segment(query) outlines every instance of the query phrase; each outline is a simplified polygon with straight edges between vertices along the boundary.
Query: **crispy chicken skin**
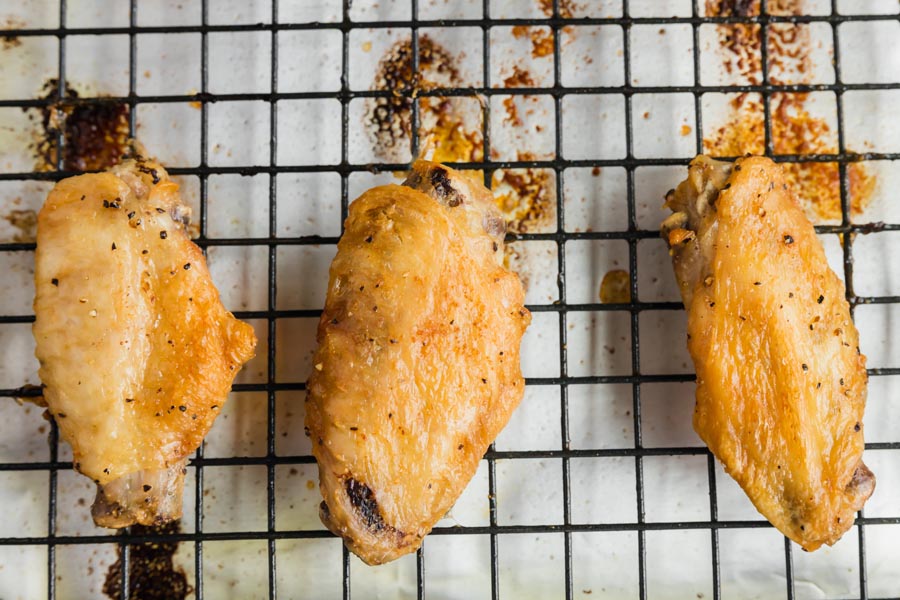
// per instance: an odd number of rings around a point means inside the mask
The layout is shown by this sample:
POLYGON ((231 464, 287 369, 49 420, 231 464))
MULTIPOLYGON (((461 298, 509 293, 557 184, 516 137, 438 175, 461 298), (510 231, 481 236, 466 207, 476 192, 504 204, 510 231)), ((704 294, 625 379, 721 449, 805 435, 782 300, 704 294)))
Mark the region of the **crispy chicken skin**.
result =
POLYGON ((221 304, 200 249, 190 241, 183 223, 190 211, 181 204, 177 186, 160 165, 145 159, 130 159, 107 172, 73 177, 59 182, 50 193, 38 217, 33 330, 44 397, 64 439, 72 445, 76 469, 96 482, 99 490, 92 511, 95 523, 107 527, 158 524, 181 516, 183 479, 187 457, 197 448, 223 406, 235 374, 253 355, 256 339, 250 326, 235 319, 221 304))
POLYGON ((780 167, 765 157, 748 157, 731 164, 699 156, 690 163, 688 179, 667 196, 667 205, 674 213, 663 222, 662 231, 670 246, 675 273, 688 314, 688 347, 698 374, 694 428, 763 515, 785 535, 810 551, 837 541, 853 524, 856 513, 874 491, 875 478, 861 460, 864 447, 862 423, 868 377, 842 283, 829 267, 821 243, 785 181, 780 167))
POLYGON ((381 564, 416 550, 432 527, 450 509, 475 472, 480 459, 512 415, 525 390, 519 359, 520 340, 530 320, 519 278, 502 266, 505 224, 485 187, 442 165, 419 160, 403 186, 391 185, 371 189, 352 203, 331 271, 325 309, 318 326, 318 346, 308 384, 306 426, 319 467, 320 487, 324 500, 319 511, 323 523, 368 564, 381 564))

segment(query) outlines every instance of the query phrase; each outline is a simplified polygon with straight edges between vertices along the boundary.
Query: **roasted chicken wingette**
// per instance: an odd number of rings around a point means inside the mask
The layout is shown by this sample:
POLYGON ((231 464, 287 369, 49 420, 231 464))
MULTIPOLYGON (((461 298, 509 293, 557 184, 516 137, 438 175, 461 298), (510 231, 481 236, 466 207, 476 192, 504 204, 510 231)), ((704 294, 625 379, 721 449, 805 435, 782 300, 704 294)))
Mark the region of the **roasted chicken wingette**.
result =
POLYGON ((92 510, 95 523, 107 527, 157 524, 180 517, 186 459, 199 445, 222 408, 236 372, 252 357, 256 340, 251 326, 239 321, 223 308, 200 249, 188 239, 184 223, 190 212, 181 202, 177 185, 157 163, 139 158, 128 160, 104 173, 82 175, 61 181, 51 191, 38 217, 33 328, 44 398, 64 440, 72 445, 75 469, 97 482, 98 492, 92 510))
POLYGON ((477 465, 522 398, 524 386, 519 357, 520 340, 530 320, 520 279, 502 266, 505 223, 493 203, 491 195, 480 183, 439 164, 418 160, 404 184, 373 188, 352 203, 331 271, 325 307, 318 327, 318 346, 308 387, 306 426, 319 467, 322 523, 343 538, 347 546, 368 564, 380 564, 416 550, 432 527, 450 509, 476 471, 477 465))
POLYGON ((674 213, 663 222, 662 233, 669 243, 676 276, 688 315, 688 347, 698 375, 694 427, 731 476, 738 481, 758 510, 779 530, 807 550, 834 543, 852 526, 856 513, 874 491, 875 478, 862 461, 864 445, 862 420, 866 396, 867 373, 842 283, 828 266, 822 244, 785 181, 780 167, 767 158, 749 157, 730 164, 700 156, 690 163, 688 178, 667 196, 667 205, 674 213))

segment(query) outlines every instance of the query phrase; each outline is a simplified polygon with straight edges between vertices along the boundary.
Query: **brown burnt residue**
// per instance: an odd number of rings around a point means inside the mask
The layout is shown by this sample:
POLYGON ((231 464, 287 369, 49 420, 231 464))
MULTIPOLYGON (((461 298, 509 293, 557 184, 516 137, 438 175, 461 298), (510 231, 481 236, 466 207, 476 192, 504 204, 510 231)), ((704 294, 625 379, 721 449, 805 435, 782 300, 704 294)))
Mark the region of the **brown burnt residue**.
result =
MULTIPOLYGON (((552 228, 556 218, 556 199, 555 179, 549 170, 534 168, 498 170, 492 176, 492 187, 496 204, 500 209, 508 222, 508 230, 512 233, 542 232, 552 228)), ((514 64, 512 74, 503 80, 503 88, 535 87, 536 84, 530 72, 514 64)), ((504 121, 514 127, 520 127, 525 124, 520 116, 515 96, 509 96, 502 101, 506 114, 504 121)), ((518 161, 531 161, 536 159, 534 154, 527 152, 517 152, 518 161)), ((522 100, 529 100, 532 96, 521 96, 522 100)), ((507 246, 507 252, 514 252, 507 246)))
POLYGON ((604 275, 600 287, 599 296, 601 303, 608 304, 623 304, 631 302, 630 276, 628 272, 620 269, 615 269, 608 272, 604 275))
MULTIPOLYGON (((22 42, 20 37, 13 34, 5 34, 0 37, 0 45, 5 50, 11 49, 21 46, 22 42)), ((26 23, 23 21, 15 17, 8 17, 0 26, 1 29, 9 30, 22 29, 26 27, 26 23)))
POLYGON ((14 209, 2 217, 16 230, 11 241, 19 243, 35 242, 36 238, 37 215, 35 211, 31 209, 14 209))
MULTIPOLYGON (((583 9, 582 5, 577 3, 572 0, 559 0, 559 16, 562 18, 574 18, 576 12, 583 9)), ((553 17, 554 0, 539 0, 539 6, 542 12, 548 17, 553 17)))
MULTIPOLYGON (((508 230, 512 233, 524 233, 545 231, 552 226, 556 218, 556 198, 555 179, 549 169, 526 168, 524 169, 509 169, 495 172, 492 181, 495 202, 508 222, 508 230)), ((529 153, 518 153, 518 161, 534 161, 534 156, 529 153)))
POLYGON ((519 67, 519 65, 514 65, 512 74, 504 79, 504 83, 503 87, 508 88, 529 88, 537 86, 529 71, 526 70, 519 67))
MULTIPOLYGON (((426 35, 419 36, 419 73, 412 73, 412 46, 409 38, 394 45, 381 61, 373 89, 391 91, 391 96, 373 99, 367 116, 376 155, 385 160, 401 155, 396 151, 408 148, 411 131, 411 114, 413 98, 421 90, 464 85, 452 55, 426 35)), ((509 222, 509 231, 516 233, 546 230, 555 221, 556 199, 555 179, 550 171, 530 168, 495 171, 492 180, 495 200, 509 222)), ((462 102, 468 98, 418 97, 420 112, 420 139, 430 135, 436 149, 432 159, 438 162, 478 162, 484 159, 480 124, 476 127, 467 126, 467 108, 462 102)), ((504 87, 535 86, 531 73, 516 67, 511 75, 504 80, 504 87)), ((523 124, 517 113, 507 113, 514 127, 523 124)), ((520 152, 518 160, 534 160, 534 155, 520 152)))
MULTIPOLYGON (((67 84, 62 94, 63 101, 39 108, 39 129, 34 147, 37 170, 53 170, 56 166, 58 136, 61 131, 64 142, 64 153, 62 169, 72 171, 93 171, 105 169, 119 163, 122 156, 129 152, 129 105, 110 101, 101 101, 89 104, 74 104, 69 101, 79 98, 79 93, 67 84)), ((54 79, 47 82, 41 99, 54 100, 59 97, 59 82, 54 79)))
MULTIPOLYGON (((835 154, 838 150, 831 126, 823 119, 812 115, 808 109, 809 93, 779 93, 770 96, 771 134, 775 154, 835 154)), ((765 130, 763 101, 758 94, 739 94, 730 101, 731 115, 726 123, 704 138, 704 151, 714 156, 736 156, 765 153, 765 130)), ((767 31, 768 79, 773 85, 812 83, 811 41, 808 24, 770 24, 767 31)), ((841 219, 840 173, 836 162, 783 163, 786 178, 810 215, 818 221, 832 221, 841 219)), ((725 52, 723 65, 728 72, 736 70, 752 85, 762 85, 761 39, 759 24, 719 24, 717 30, 720 45, 725 52)), ((860 215, 870 202, 876 183, 875 178, 862 163, 851 163, 847 168, 851 217, 860 215)), ((731 16, 754 17, 760 14, 760 0, 706 0, 706 16, 731 16)), ((790 16, 803 14, 802 0, 769 0, 766 11, 774 15, 790 16)))
POLYGON ((552 55, 554 51, 554 35, 552 29, 545 27, 534 27, 518 25, 512 28, 512 33, 514 37, 518 39, 526 37, 530 38, 532 46, 532 57, 539 58, 552 55))
MULTIPOLYGON (((503 80, 503 88, 512 88, 535 87, 536 84, 529 71, 521 68, 517 65, 514 65, 512 74, 503 80)), ((501 102, 507 114, 503 121, 510 123, 514 126, 518 127, 523 125, 523 121, 519 115, 515 96, 509 96, 501 102)))
MULTIPOLYGON (((129 597, 134 600, 183 600, 194 592, 183 569, 174 567, 173 557, 178 547, 178 542, 149 542, 129 545, 129 597)), ((112 600, 119 600, 122 596, 122 558, 120 549, 120 557, 109 567, 103 587, 103 593, 112 600)), ((130 534, 140 536, 162 536, 180 533, 180 523, 176 521, 157 527, 135 525, 130 528, 130 534)))
POLYGON ((372 89, 390 91, 390 96, 374 98, 370 103, 366 118, 373 140, 376 154, 381 158, 389 160, 397 156, 397 151, 408 149, 412 130, 412 109, 414 100, 418 102, 421 128, 420 137, 431 135, 437 149, 434 159, 439 162, 476 162, 483 159, 482 135, 479 127, 467 127, 465 106, 466 98, 417 97, 419 92, 444 87, 457 87, 463 85, 454 56, 426 34, 418 37, 418 71, 413 72, 413 52, 411 39, 402 40, 394 45, 380 62, 372 89))

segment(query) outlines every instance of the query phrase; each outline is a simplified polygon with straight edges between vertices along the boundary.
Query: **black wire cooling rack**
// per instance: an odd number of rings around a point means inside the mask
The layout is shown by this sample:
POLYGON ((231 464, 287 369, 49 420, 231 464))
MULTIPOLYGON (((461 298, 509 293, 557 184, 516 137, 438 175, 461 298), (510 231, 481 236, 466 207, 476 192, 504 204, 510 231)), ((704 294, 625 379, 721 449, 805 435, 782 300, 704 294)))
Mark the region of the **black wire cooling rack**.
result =
MULTIPOLYGON (((200 25, 138 26, 138 0, 130 0, 129 25, 115 28, 67 28, 67 0, 59 0, 59 28, 3 30, 0 35, 57 37, 58 41, 58 98, 0 101, 0 107, 30 108, 60 103, 81 104, 115 101, 130 105, 130 133, 135 134, 135 109, 139 104, 200 102, 199 166, 169 169, 172 174, 197 176, 200 183, 200 247, 261 245, 268 248, 268 304, 266 310, 235 312, 239 318, 265 320, 268 330, 266 383, 234 385, 236 391, 264 392, 267 400, 267 452, 260 457, 205 458, 201 447, 189 464, 195 473, 195 531, 163 536, 136 535, 126 531, 113 539, 122 548, 121 599, 130 598, 128 545, 156 540, 193 544, 195 565, 193 588, 197 599, 204 598, 204 543, 225 540, 255 540, 267 543, 268 598, 304 596, 305 592, 276 590, 276 541, 289 539, 327 537, 329 532, 276 529, 275 466, 314 463, 312 456, 288 456, 276 454, 276 393, 288 390, 304 391, 304 384, 276 382, 276 334, 278 319, 319 316, 318 310, 283 310, 276 308, 276 250, 283 245, 335 244, 337 237, 286 237, 276 234, 277 176, 284 173, 329 172, 340 174, 342 221, 347 212, 349 176, 355 172, 403 170, 404 164, 353 164, 349 159, 350 101, 385 95, 389 92, 352 90, 349 83, 350 35, 353 30, 394 28, 412 30, 414 70, 418 65, 418 39, 420 27, 473 27, 481 30, 483 59, 482 86, 419 91, 419 95, 485 97, 500 95, 543 95, 552 97, 555 111, 555 158, 551 160, 490 161, 454 165, 484 171, 488 185, 495 169, 536 167, 554 170, 557 199, 562 199, 566 170, 575 167, 621 167, 626 174, 628 228, 624 231, 566 232, 564 210, 557 210, 557 232, 522 234, 515 239, 552 241, 557 247, 558 303, 530 306, 531 311, 557 314, 560 376, 528 379, 527 385, 559 388, 561 451, 488 451, 489 525, 480 527, 445 527, 436 529, 431 536, 481 534, 490 538, 491 597, 500 598, 498 543, 502 536, 518 533, 553 533, 563 535, 565 580, 558 597, 574 598, 572 533, 625 531, 637 534, 638 597, 647 598, 647 531, 695 529, 709 532, 713 599, 722 597, 718 534, 725 529, 770 527, 765 521, 719 521, 714 459, 705 448, 685 447, 645 448, 642 443, 642 384, 693 381, 693 375, 641 375, 639 314, 648 310, 681 310, 679 302, 639 302, 637 242, 659 236, 657 231, 638 228, 635 204, 635 170, 643 166, 686 165, 687 159, 636 158, 633 152, 633 94, 693 94, 696 146, 703 148, 701 96, 711 92, 757 92, 765 105, 765 149, 781 162, 833 162, 840 165, 842 219, 839 224, 817 227, 820 233, 843 234, 843 273, 850 305, 900 303, 900 297, 858 297, 854 292, 852 234, 870 232, 870 226, 854 224, 849 215, 848 164, 857 161, 900 161, 898 153, 849 153, 845 148, 843 93, 856 90, 897 90, 900 84, 843 83, 838 25, 861 20, 899 20, 899 15, 840 15, 837 0, 831 0, 830 15, 780 17, 763 14, 758 17, 703 18, 699 0, 693 0, 691 15, 677 18, 636 18, 629 16, 629 0, 623 0, 622 18, 561 19, 560 0, 553 0, 551 18, 492 19, 490 0, 483 0, 481 19, 419 20, 419 0, 411 0, 411 21, 352 22, 350 0, 342 0, 340 20, 327 23, 287 23, 279 21, 279 0, 271 0, 271 24, 209 25, 209 0, 203 0, 200 25), (506 89, 492 87, 490 32, 497 26, 548 26, 556 33, 571 24, 616 26, 624 32, 624 85, 615 87, 564 87, 561 83, 560 35, 554 37, 552 87, 506 89), (710 520, 686 522, 645 522, 643 463, 645 457, 689 455, 707 457, 710 520), (562 486, 563 508, 561 525, 499 525, 497 515, 497 461, 536 458, 561 460, 562 479, 545 484, 562 486), (636 521, 629 523, 580 523, 572 520, 570 459, 587 457, 616 457, 634 460, 636 479, 636 521), (341 105, 341 157, 338 165, 277 166, 277 117, 280 100, 337 99, 341 105), (204 532, 204 467, 262 465, 267 469, 267 524, 263 531, 204 532), (623 384, 631 387, 634 447, 625 449, 570 449, 568 387, 581 384, 623 384), (776 92, 831 92, 836 98, 838 150, 837 154, 775 155, 768 100, 776 92), (833 35, 835 83, 809 85, 773 85, 768 82, 766 25, 784 23, 828 23, 833 35), (562 99, 575 94, 617 95, 624 98, 626 158, 619 160, 568 160, 563 158, 562 99), (630 316, 630 375, 569 377, 566 318, 573 311, 626 311, 630 316), (632 301, 626 304, 569 304, 566 300, 566 242, 573 240, 621 240, 627 243, 632 301), (208 163, 209 104, 230 99, 268 102, 271 134, 267 166, 214 167, 208 163), (128 35, 129 94, 120 98, 64 98, 67 37, 74 35, 128 35), (278 88, 278 36, 287 30, 339 30, 342 40, 340 92, 283 93, 278 88), (137 38, 148 33, 199 33, 201 37, 201 91, 187 95, 138 95, 137 38), (208 177, 220 174, 268 174, 268 237, 213 239, 206 234, 208 177), (637 24, 686 24, 693 28, 694 81, 690 86, 633 87, 629 30, 637 24), (759 23, 762 27, 762 84, 729 86, 700 85, 700 25, 720 23, 759 23), (214 94, 209 93, 209 33, 244 31, 271 33, 271 91, 264 93, 214 94)), ((57 547, 111 542, 110 537, 57 535, 57 473, 73 468, 70 462, 58 460, 58 430, 51 424, 49 462, 0 463, 0 471, 45 471, 49 480, 48 528, 46 536, 0 538, 0 546, 46 546, 48 599, 57 597, 57 547)), ((859 538, 859 597, 867 599, 866 527, 900 523, 900 517, 867 518, 861 512, 855 525, 859 538)), ((1 173, 0 180, 57 180, 74 174, 63 170, 63 153, 56 157, 57 171, 1 173)), ((428 541, 416 556, 417 598, 427 598, 428 541)), ((794 547, 785 539, 784 554, 787 599, 795 598, 794 547)), ((349 599, 354 591, 348 552, 343 549, 343 597, 349 599)), ((491 157, 490 104, 486 102, 483 123, 484 157, 491 157)), ((34 243, 0 243, 2 253, 33 252, 34 243)), ((33 315, 1 315, 0 325, 32 323, 33 315)), ((39 393, 23 389, 0 389, 0 395, 9 399, 39 393)), ((867 449, 900 450, 899 442, 867 443, 867 449)), ((900 374, 900 367, 868 370, 872 377, 900 374)), ((418 105, 412 103, 413 132, 419 128, 418 105)), ((883 230, 900 230, 900 223, 886 223, 883 230)), ((413 135, 412 154, 418 153, 419 140, 413 135)), ((62 132, 57 141, 64 153, 62 132)))

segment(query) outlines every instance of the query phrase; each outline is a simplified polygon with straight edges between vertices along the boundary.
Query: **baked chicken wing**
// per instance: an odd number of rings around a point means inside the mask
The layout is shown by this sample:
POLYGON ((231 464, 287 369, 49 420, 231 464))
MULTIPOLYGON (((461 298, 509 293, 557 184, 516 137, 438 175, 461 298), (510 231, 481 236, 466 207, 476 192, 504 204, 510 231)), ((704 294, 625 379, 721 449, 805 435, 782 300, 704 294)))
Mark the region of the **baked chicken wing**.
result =
POLYGON ((477 464, 522 398, 524 386, 519 357, 520 340, 530 320, 519 278, 502 266, 505 223, 494 205, 489 191, 476 181, 441 165, 418 160, 404 184, 376 187, 353 201, 331 270, 325 309, 318 326, 318 346, 308 387, 306 426, 319 467, 322 523, 343 538, 347 546, 368 564, 380 564, 416 550, 432 527, 449 510, 476 471, 477 464))
POLYGON ((835 542, 853 525, 855 514, 874 491, 875 478, 862 461, 864 445, 862 423, 868 377, 842 283, 828 266, 822 245, 784 179, 781 168, 766 157, 749 157, 730 164, 700 156, 690 163, 688 179, 667 196, 667 206, 674 212, 661 226, 670 247, 675 273, 688 314, 688 347, 698 375, 694 427, 731 476, 736 479, 759 511, 780 531, 809 551, 835 542))
POLYGON ((107 527, 158 524, 181 516, 183 479, 187 457, 198 447, 222 407, 236 372, 253 356, 256 339, 250 326, 235 319, 221 304, 200 249, 188 239, 184 224, 190 210, 181 204, 177 186, 158 163, 132 158, 106 172, 73 177, 59 182, 50 193, 38 217, 33 330, 45 401, 65 440, 72 445, 75 469, 97 482, 98 492, 92 510, 95 523, 107 527))

